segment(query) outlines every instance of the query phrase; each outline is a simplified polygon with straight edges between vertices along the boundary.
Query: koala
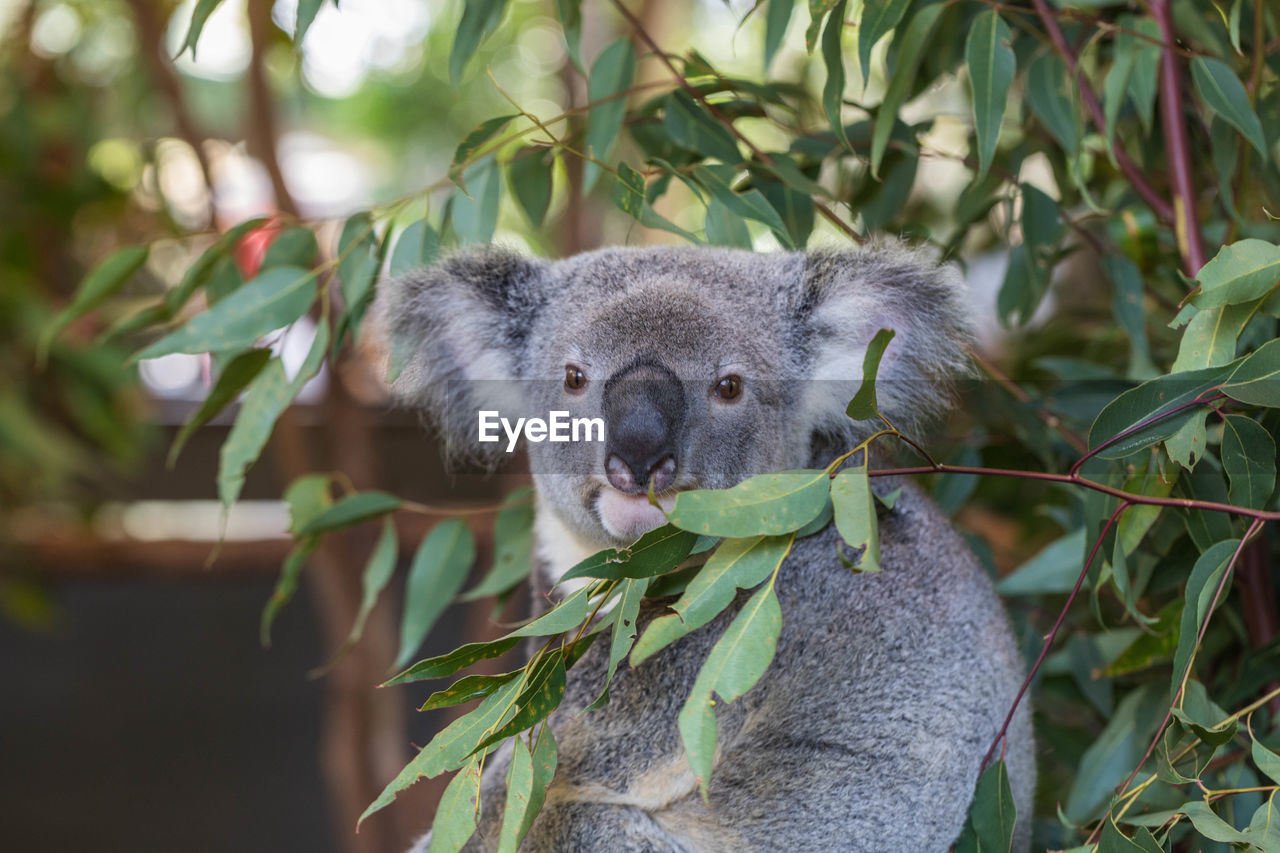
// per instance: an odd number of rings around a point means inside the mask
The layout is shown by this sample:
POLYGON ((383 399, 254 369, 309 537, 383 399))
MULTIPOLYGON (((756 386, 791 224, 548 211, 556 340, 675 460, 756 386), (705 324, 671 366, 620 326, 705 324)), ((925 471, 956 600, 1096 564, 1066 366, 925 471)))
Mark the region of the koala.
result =
MULTIPOLYGON (((527 443, 536 494, 534 603, 544 609, 556 579, 578 561, 606 547, 624 546, 666 521, 663 512, 681 490, 729 487, 760 472, 824 466, 877 426, 850 420, 844 409, 859 385, 866 346, 881 327, 897 331, 881 362, 877 386, 881 413, 908 434, 945 405, 949 380, 964 369, 969 330, 961 281, 955 272, 901 246, 886 244, 862 249, 764 254, 713 248, 610 248, 551 262, 493 246, 463 250, 433 267, 386 283, 379 298, 380 321, 404 367, 392 387, 401 400, 428 413, 455 454, 491 462, 502 446, 476 443, 478 410, 564 411, 604 419, 603 441, 527 443)), ((565 699, 551 718, 560 761, 544 805, 521 847, 530 851, 946 851, 961 832, 983 759, 1026 673, 1004 612, 985 572, 937 506, 913 483, 877 477, 878 494, 900 490, 891 508, 878 507, 882 572, 854 573, 841 564, 834 524, 796 541, 776 580, 784 623, 773 663, 754 688, 732 704, 718 703, 718 747, 706 802, 685 757, 675 721, 701 665, 748 594, 706 626, 613 678, 608 705, 586 712, 603 684, 609 644, 597 642, 572 669, 565 699)), ((1035 765, 1029 714, 1023 702, 1003 746, 1018 815, 1013 850, 1028 850, 1035 765)), ((508 757, 502 750, 490 758, 481 781, 480 825, 465 851, 495 850, 502 818, 508 757)), ((670 600, 645 600, 636 629, 669 610, 670 600)))

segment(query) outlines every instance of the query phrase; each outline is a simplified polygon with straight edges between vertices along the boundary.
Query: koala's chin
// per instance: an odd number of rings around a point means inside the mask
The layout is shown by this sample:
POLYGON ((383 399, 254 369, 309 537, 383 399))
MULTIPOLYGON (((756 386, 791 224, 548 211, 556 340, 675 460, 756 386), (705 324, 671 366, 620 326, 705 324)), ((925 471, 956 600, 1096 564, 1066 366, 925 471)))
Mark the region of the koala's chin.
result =
POLYGON ((594 500, 596 514, 604 531, 610 539, 623 544, 629 544, 644 534, 666 523, 665 513, 670 511, 674 503, 674 496, 664 495, 657 497, 659 508, 652 505, 647 494, 635 495, 625 494, 609 486, 603 486, 597 494, 594 500))
MULTIPOLYGON (((681 489, 725 489, 763 472, 825 466, 876 428, 845 415, 860 382, 867 346, 880 329, 896 330, 880 362, 876 391, 882 416, 912 436, 948 403, 948 380, 965 369, 969 334, 963 283, 956 272, 899 245, 843 251, 772 253, 683 248, 607 249, 553 262, 491 247, 473 248, 380 287, 378 314, 404 364, 394 388, 400 398, 429 412, 453 446, 474 440, 478 410, 518 410, 600 420, 604 435, 593 442, 531 443, 528 456, 535 485, 533 608, 546 609, 547 582, 605 546, 624 546, 661 524, 681 489), (518 400, 497 395, 498 386, 513 388, 518 400)), ((573 665, 562 701, 549 719, 559 759, 542 807, 520 849, 526 853, 822 851, 944 853, 961 833, 987 746, 993 742, 1025 676, 1024 663, 990 579, 945 515, 916 484, 879 477, 872 488, 901 491, 878 515, 882 571, 857 574, 840 565, 841 539, 833 524, 794 539, 771 584, 782 622, 771 664, 749 692, 715 704, 716 748, 705 801, 682 746, 683 705, 703 683, 699 672, 754 592, 743 588, 719 615, 631 667, 611 656, 627 635, 596 643, 573 665)), ((1012 719, 1002 750, 1018 814, 1011 853, 1029 850, 1036 761, 1026 702, 1012 719)), ((490 853, 500 848, 511 745, 487 759, 481 781, 478 829, 462 853, 490 853)), ((632 627, 636 637, 679 621, 670 598, 642 600, 632 627)))

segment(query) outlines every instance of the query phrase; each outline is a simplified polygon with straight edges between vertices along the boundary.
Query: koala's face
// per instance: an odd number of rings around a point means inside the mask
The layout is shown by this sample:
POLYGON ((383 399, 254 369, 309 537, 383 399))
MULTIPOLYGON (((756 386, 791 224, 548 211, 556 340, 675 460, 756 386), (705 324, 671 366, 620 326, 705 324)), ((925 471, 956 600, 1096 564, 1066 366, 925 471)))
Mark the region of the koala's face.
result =
POLYGON ((573 418, 601 418, 605 424, 604 441, 528 444, 531 465, 540 491, 575 530, 598 541, 626 544, 663 522, 663 513, 649 502, 650 488, 662 506, 669 508, 677 491, 694 488, 724 488, 756 473, 801 465, 808 456, 806 442, 793 439, 785 413, 796 397, 785 378, 781 330, 752 293, 723 281, 694 280, 677 272, 655 277, 640 272, 616 293, 594 287, 591 275, 561 291, 559 317, 534 357, 533 376, 547 379, 524 384, 535 397, 533 411, 568 411, 573 418))
POLYGON ((481 409, 511 414, 511 420, 567 412, 570 419, 602 419, 603 440, 526 442, 539 495, 578 539, 596 547, 627 544, 664 521, 663 512, 649 503, 650 490, 668 510, 678 491, 694 488, 725 488, 755 474, 805 465, 830 444, 845 446, 867 427, 850 422, 843 409, 859 384, 866 343, 883 326, 899 333, 881 363, 881 405, 899 424, 937 400, 936 385, 957 366, 966 331, 954 278, 898 248, 818 255, 684 249, 605 250, 547 264, 492 249, 455 256, 435 269, 390 283, 380 300, 381 320, 408 361, 395 389, 434 413, 455 448, 481 458, 499 448, 476 443, 476 420, 481 409))

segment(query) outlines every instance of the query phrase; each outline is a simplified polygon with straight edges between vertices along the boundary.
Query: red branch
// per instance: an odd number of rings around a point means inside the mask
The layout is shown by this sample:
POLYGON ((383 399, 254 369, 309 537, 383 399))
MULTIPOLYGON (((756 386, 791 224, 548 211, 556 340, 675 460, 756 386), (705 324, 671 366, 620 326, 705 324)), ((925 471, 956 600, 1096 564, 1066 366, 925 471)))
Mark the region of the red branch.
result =
POLYGON ((1205 248, 1196 210, 1196 193, 1192 173, 1190 153, 1177 55, 1172 48, 1176 41, 1170 0, 1152 0, 1151 9, 1159 29, 1164 45, 1161 50, 1159 95, 1166 155, 1170 166, 1175 194, 1175 232, 1187 275, 1193 278, 1205 264, 1205 248))
POLYGON ((1072 589, 1058 615, 1053 627, 1046 636, 1039 655, 1029 671, 1012 703, 1000 729, 994 738, 980 765, 979 772, 986 768, 997 747, 1005 738, 1011 722, 1020 703, 1053 644, 1070 607, 1074 601, 1102 544, 1111 528, 1128 508, 1133 505, 1131 501, 1123 501, 1112 513, 1096 538, 1072 589))
MULTIPOLYGON (((1105 116, 1100 101, 1085 77, 1079 73, 1077 57, 1067 42, 1056 19, 1044 0, 1031 0, 1055 49, 1068 67, 1081 95, 1081 99, 1098 131, 1105 134, 1106 125, 1105 116)), ((1171 222, 1175 220, 1174 208, 1148 184, 1140 169, 1132 160, 1117 140, 1112 140, 1111 147, 1118 166, 1136 192, 1161 219, 1171 222)))

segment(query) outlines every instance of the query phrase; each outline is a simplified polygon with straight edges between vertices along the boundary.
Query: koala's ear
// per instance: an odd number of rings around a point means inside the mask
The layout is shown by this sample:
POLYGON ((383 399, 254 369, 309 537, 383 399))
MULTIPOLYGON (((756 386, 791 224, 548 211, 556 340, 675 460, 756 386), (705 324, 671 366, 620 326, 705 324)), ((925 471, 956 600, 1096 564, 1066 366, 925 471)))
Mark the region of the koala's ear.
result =
POLYGON ((436 423, 448 441, 452 452, 475 455, 478 410, 487 408, 507 412, 521 405, 518 392, 532 329, 547 299, 550 265, 500 247, 487 246, 455 253, 430 268, 406 274, 381 285, 375 311, 375 323, 390 348, 393 368, 392 391, 401 402, 426 412, 436 423))
POLYGON ((951 380, 969 370, 966 349, 972 338, 966 289, 958 270, 948 265, 939 265, 929 253, 888 243, 860 249, 808 253, 794 309, 801 332, 806 363, 800 367, 806 381, 802 405, 817 433, 856 436, 870 425, 853 423, 845 414, 846 405, 861 384, 863 360, 870 341, 881 328, 893 329, 896 334, 884 354, 878 371, 877 394, 880 411, 902 430, 916 428, 951 404, 951 380))

